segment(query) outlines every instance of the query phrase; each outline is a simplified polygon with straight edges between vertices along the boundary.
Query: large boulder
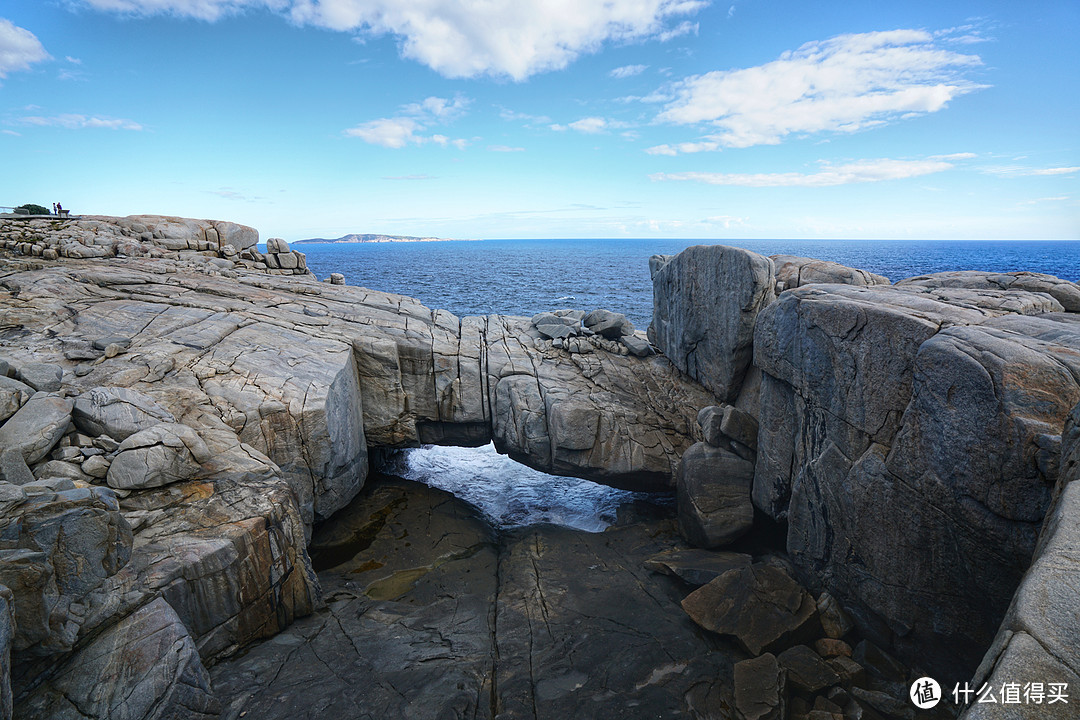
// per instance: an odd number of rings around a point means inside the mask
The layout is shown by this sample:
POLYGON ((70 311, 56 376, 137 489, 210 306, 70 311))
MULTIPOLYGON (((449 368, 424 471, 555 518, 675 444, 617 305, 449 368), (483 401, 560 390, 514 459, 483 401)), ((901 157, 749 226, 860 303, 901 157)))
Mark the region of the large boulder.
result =
POLYGON ((618 338, 633 335, 635 326, 622 314, 603 309, 597 309, 585 315, 582 321, 585 327, 597 334, 607 338, 618 338))
POLYGON ((1030 559, 1056 470, 1061 422, 1080 397, 1080 321, 1048 294, 1022 290, 816 285, 787 291, 760 316, 754 357, 764 373, 753 500, 759 509, 788 523, 788 549, 800 579, 815 590, 827 589, 850 611, 861 630, 905 658, 953 674, 975 666, 1030 559))
POLYGON ((702 442, 691 446, 684 455, 678 469, 676 485, 679 528, 682 535, 693 545, 704 548, 714 548, 730 543, 750 530, 753 525, 754 509, 750 499, 754 475, 754 464, 725 449, 717 448, 702 442))
POLYGON ((789 255, 774 255, 770 257, 774 264, 777 292, 816 283, 843 284, 860 286, 879 285, 889 285, 890 281, 886 277, 863 270, 849 267, 834 262, 789 255))
POLYGON ((749 653, 755 656, 789 647, 798 642, 811 640, 820 629, 815 601, 810 594, 781 569, 763 562, 729 570, 687 596, 681 606, 698 625, 713 632, 732 637, 749 653))
POLYGON ((690 247, 673 257, 652 260, 654 310, 649 339, 681 370, 713 392, 721 401, 734 402, 751 360, 754 328, 758 313, 775 298, 772 260, 747 250, 720 245, 690 247))
POLYGON ((0 428, 0 448, 18 450, 27 464, 31 464, 39 461, 46 456, 64 433, 71 419, 72 401, 57 394, 39 392, 34 395, 13 415, 0 428))
POLYGON ((25 363, 19 366, 16 378, 35 390, 45 392, 55 392, 61 389, 63 371, 60 366, 49 363, 25 363))
POLYGON ((74 401, 72 417, 77 428, 92 436, 106 435, 121 442, 135 433, 161 423, 175 423, 175 418, 150 397, 134 389, 119 387, 98 387, 86 392, 74 401))
POLYGON ((205 443, 193 429, 179 423, 163 423, 131 435, 120 444, 116 455, 109 467, 106 478, 110 487, 126 490, 156 487, 193 478, 198 474, 203 463, 210 459, 210 453, 205 443))

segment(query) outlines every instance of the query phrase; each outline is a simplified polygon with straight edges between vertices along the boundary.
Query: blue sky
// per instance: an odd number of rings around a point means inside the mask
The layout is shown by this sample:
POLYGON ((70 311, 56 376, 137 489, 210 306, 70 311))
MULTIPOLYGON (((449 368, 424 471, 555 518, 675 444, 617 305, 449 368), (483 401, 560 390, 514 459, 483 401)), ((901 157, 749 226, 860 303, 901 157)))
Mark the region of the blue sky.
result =
POLYGON ((118 215, 148 213, 235 220, 288 240, 366 232, 456 237, 884 238, 1080 239, 1080 42, 1080 4, 1073 0, 1037 2, 818 2, 767 0, 148 0, 1 0, 0 22, 0 204, 60 202, 74 212, 118 215))

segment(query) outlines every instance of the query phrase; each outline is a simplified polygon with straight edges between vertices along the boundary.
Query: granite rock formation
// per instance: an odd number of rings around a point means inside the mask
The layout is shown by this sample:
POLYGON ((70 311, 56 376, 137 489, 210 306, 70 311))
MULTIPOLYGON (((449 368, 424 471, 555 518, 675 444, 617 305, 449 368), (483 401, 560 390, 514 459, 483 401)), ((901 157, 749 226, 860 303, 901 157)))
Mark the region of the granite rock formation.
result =
POLYGON ((723 402, 734 402, 751 362, 754 328, 758 312, 774 300, 774 269, 771 259, 743 249, 716 245, 690 247, 675 256, 655 256, 649 260, 654 290, 654 313, 648 336, 678 368, 713 392, 723 402))
MULTIPOLYGON (((1016 683, 1021 690, 1041 687, 1044 694, 1042 703, 1029 702, 1012 707, 1013 717, 1063 719, 1075 716, 1075 688, 1080 687, 1080 625, 1078 621, 1076 588, 1080 582, 1080 484, 1075 482, 1080 476, 1080 408, 1078 404, 1069 414, 1062 435, 1060 470, 1050 508, 1043 524, 1032 562, 1020 583, 998 632, 969 685, 978 688, 988 684, 1000 692, 1007 684, 1016 683), (1050 704, 1053 695, 1058 699, 1050 704)), ((985 720, 999 715, 984 704, 972 704, 962 716, 964 720, 985 720)))
POLYGON ((1019 290, 982 290, 901 286, 868 288, 821 285, 788 291, 762 313, 755 338, 755 360, 764 373, 754 499, 760 509, 788 523, 788 550, 804 582, 829 589, 853 611, 862 628, 876 627, 875 638, 910 656, 954 657, 973 667, 1029 561, 1055 476, 1061 423, 1069 409, 1080 400, 1080 322, 1048 294, 1019 290))
MULTIPOLYGON (((885 278, 834 264, 784 256, 771 257, 778 297, 746 291, 734 301, 706 288, 744 289, 761 287, 769 276, 767 259, 718 246, 650 260, 654 284, 654 340, 677 364, 706 344, 711 358, 734 358, 752 348, 753 358, 742 385, 727 366, 711 368, 714 391, 758 421, 752 499, 756 508, 787 526, 787 548, 799 579, 817 592, 827 588, 867 634, 904 657, 934 659, 957 676, 976 665, 1028 564, 1057 474, 1061 425, 1080 395, 1080 316, 1074 315, 1080 290, 1071 282, 1032 273, 945 273, 909 279, 890 286, 885 278), (755 329, 752 343, 744 337, 747 324, 755 329), (747 391, 757 371, 761 384, 747 391)), ((686 483, 679 502, 686 536, 701 546, 713 544, 700 530, 700 503, 729 485, 736 476, 718 459, 710 465, 720 481, 686 483)), ((722 413, 703 411, 704 438, 730 444, 720 432, 722 413)), ((697 461, 700 451, 685 456, 697 477, 708 477, 710 464, 697 461)), ((701 374, 689 359, 680 367, 701 374)))
MULTIPOLYGON (((472 445, 494 440, 499 449, 538 468, 634 489, 669 489, 682 452, 699 436, 694 416, 712 397, 658 355, 632 353, 626 345, 594 332, 575 353, 547 342, 528 319, 497 316, 461 319, 400 296, 315 281, 283 242, 272 238, 264 256, 253 249, 258 235, 228 224, 144 217, 0 224, 0 243, 14 253, 0 256, 0 406, 3 410, 0 497, 0 583, 14 621, 0 638, 13 654, 3 676, 9 678, 14 716, 136 717, 215 716, 219 711, 205 669, 321 606, 321 590, 305 548, 312 525, 346 506, 362 487, 368 470, 368 446, 405 447, 431 442, 472 445)), ((608 334, 634 330, 607 315, 595 319, 608 334)))
POLYGON ((628 698, 642 708, 714 717, 910 717, 905 687, 925 666, 950 685, 983 660, 974 680, 1002 681, 1035 668, 1052 682, 1080 683, 1075 622, 1075 478, 1080 462, 1080 289, 1065 280, 1028 273, 942 273, 898 282, 831 263, 712 245, 651 259, 655 315, 647 337, 611 310, 561 310, 532 317, 457 317, 409 298, 315 279, 284 241, 272 237, 261 254, 254 229, 229 223, 141 216, 0 223, 0 717, 237 717, 254 707, 267 716, 374 711, 382 715, 566 716, 586 698, 595 717, 624 716, 628 698), (365 486, 370 448, 488 443, 535 468, 637 490, 677 490, 680 530, 693 545, 719 547, 750 532, 757 512, 786 532, 786 556, 739 551, 715 553, 683 547, 670 522, 645 521, 592 537, 553 528, 531 528, 499 536, 439 493, 375 487, 358 524, 341 513, 365 486), (239 660, 237 652, 286 629, 239 660))

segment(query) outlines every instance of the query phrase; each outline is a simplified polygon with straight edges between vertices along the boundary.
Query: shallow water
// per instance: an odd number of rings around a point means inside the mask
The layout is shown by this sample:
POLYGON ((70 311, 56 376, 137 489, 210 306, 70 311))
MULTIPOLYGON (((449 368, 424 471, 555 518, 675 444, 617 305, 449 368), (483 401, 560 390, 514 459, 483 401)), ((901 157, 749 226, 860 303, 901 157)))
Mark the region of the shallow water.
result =
POLYGON ((600 532, 615 522, 619 505, 640 501, 669 506, 673 505, 673 495, 627 492, 577 478, 548 475, 520 464, 506 456, 497 453, 492 443, 478 448, 429 446, 395 453, 381 470, 385 473, 420 482, 449 492, 478 508, 495 527, 503 529, 541 523, 550 523, 591 532, 600 532))

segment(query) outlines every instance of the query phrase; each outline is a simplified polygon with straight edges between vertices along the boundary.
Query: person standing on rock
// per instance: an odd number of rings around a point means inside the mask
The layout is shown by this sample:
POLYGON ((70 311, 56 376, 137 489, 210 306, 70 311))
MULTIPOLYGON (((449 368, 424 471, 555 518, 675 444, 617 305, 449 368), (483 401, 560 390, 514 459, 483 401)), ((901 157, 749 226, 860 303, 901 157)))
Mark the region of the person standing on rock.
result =
POLYGON ((58 204, 54 203, 52 205, 52 210, 54 215, 58 214, 57 211, 57 205, 58 204))

